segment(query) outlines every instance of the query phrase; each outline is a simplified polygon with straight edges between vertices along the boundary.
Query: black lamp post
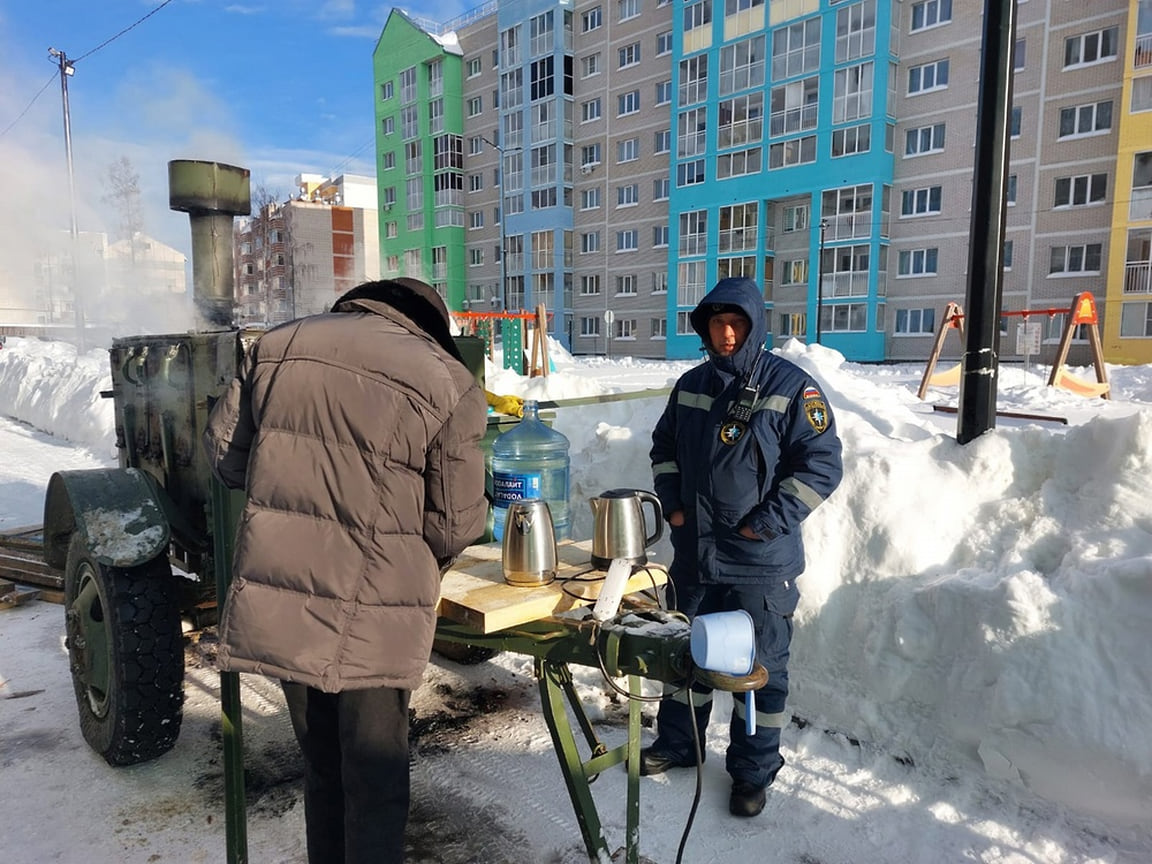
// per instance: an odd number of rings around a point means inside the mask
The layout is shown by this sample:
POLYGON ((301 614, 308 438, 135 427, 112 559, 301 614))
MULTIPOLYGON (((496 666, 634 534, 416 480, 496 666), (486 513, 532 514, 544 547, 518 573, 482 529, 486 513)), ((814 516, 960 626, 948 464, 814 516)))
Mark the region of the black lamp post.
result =
POLYGON ((827 218, 822 218, 819 225, 820 233, 819 258, 818 271, 818 281, 816 335, 816 343, 821 344, 821 329, 823 298, 824 258, 826 231, 828 226, 828 222, 827 218))

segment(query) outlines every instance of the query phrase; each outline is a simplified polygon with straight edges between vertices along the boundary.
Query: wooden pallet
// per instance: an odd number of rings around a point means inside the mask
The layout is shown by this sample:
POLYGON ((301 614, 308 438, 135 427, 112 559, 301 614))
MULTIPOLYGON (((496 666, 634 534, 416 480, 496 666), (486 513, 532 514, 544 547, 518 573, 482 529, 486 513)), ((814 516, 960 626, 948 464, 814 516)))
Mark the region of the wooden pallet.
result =
POLYGON ((26 526, 0 532, 0 579, 6 579, 15 583, 32 585, 57 591, 62 591, 64 587, 63 572, 50 567, 43 559, 43 534, 41 526, 26 526))

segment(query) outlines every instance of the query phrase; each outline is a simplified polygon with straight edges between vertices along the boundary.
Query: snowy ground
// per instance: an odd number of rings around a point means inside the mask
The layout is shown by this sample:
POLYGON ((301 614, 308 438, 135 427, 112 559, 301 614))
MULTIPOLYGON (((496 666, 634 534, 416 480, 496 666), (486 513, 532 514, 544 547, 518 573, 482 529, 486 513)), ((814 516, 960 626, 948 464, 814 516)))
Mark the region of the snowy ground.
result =
MULTIPOLYGON (((782 736, 787 760, 760 818, 738 821, 727 815, 723 753, 727 697, 721 695, 710 730, 701 801, 683 858, 684 862, 777 861, 800 864, 952 862, 1146 862, 1152 860, 1152 652, 1152 505, 1146 491, 1152 453, 1152 368, 1113 368, 1116 401, 1086 400, 1043 386, 1045 370, 1002 369, 999 407, 1068 418, 1069 424, 1002 419, 995 430, 963 448, 955 443, 955 416, 932 411, 931 402, 956 404, 956 389, 933 390, 925 404, 915 398, 919 367, 860 367, 825 349, 792 343, 784 350, 823 381, 846 443, 845 485, 805 525, 809 559, 793 654, 793 723, 782 736)), ((113 771, 87 749, 77 730, 58 605, 34 603, 0 614, 0 860, 7 862, 220 861, 224 850, 217 692, 209 645, 190 644, 184 729, 173 752, 148 764, 113 771)), ((411 860, 420 864, 575 862, 587 860, 544 725, 527 658, 504 654, 474 667, 436 658, 415 701, 411 860)), ((0 437, 0 530, 39 521, 46 481, 53 470, 110 464, 112 456, 105 358, 99 351, 78 360, 66 348, 12 339, 0 354, 0 415, 0 437)), ((303 863, 299 765, 277 687, 244 675, 251 861, 303 863)), ((648 488, 647 439, 663 400, 648 399, 557 411, 555 425, 572 439, 575 532, 587 534, 591 515, 583 499, 615 486, 648 488)), ((570 359, 559 356, 556 375, 530 380, 490 369, 490 389, 549 399, 668 385, 688 364, 570 359)), ((693 771, 641 781, 641 851, 650 862, 672 864, 696 789, 693 771)), ((609 744, 620 743, 625 712, 592 669, 576 669, 581 696, 609 744)), ((615 769, 593 786, 611 846, 623 845, 624 775, 615 769)))

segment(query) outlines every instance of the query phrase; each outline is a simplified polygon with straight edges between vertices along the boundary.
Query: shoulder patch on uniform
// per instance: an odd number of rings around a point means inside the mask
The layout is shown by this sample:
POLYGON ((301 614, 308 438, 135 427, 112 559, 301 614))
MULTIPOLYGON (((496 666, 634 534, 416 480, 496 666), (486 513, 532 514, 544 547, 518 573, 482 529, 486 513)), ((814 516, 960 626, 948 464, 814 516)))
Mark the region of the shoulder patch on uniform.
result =
POLYGON ((804 404, 804 412, 806 417, 811 425, 817 433, 822 433, 828 428, 829 416, 826 404, 821 399, 809 399, 804 404))
POLYGON ((804 390, 802 396, 803 400, 816 399, 821 398, 821 394, 817 388, 813 386, 807 386, 804 390))

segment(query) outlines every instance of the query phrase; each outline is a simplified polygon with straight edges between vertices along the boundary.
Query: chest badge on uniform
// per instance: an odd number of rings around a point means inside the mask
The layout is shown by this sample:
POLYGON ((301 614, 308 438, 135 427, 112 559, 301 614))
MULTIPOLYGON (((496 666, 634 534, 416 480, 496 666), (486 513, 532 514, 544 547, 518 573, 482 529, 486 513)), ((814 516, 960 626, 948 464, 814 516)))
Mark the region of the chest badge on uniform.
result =
POLYGON ((811 399, 805 402, 804 407, 805 415, 811 425, 817 433, 822 433, 828 428, 829 418, 827 407, 823 401, 816 399, 811 399))
POLYGON ((731 446, 741 440, 747 430, 747 426, 743 421, 728 419, 721 425, 719 433, 719 439, 723 444, 731 446))

